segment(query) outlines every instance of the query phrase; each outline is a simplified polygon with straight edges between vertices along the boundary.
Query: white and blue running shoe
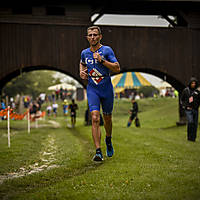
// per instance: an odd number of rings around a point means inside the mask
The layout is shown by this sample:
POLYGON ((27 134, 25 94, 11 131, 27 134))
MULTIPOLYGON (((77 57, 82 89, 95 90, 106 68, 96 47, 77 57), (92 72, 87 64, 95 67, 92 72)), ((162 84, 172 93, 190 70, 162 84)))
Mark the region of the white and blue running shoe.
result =
POLYGON ((96 153, 94 157, 93 156, 93 161, 99 162, 103 161, 103 157, 102 153, 96 153))
POLYGON ((108 157, 112 157, 114 153, 114 149, 113 148, 111 140, 108 144, 108 141, 107 143, 105 139, 107 149, 106 150, 106 154, 108 157))

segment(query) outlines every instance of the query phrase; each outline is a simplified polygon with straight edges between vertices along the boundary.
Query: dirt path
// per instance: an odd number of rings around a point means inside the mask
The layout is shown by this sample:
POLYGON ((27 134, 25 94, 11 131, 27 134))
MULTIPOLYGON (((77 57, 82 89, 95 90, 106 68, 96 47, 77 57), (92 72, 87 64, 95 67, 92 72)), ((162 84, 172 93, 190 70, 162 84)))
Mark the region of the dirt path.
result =
MULTIPOLYGON (((57 147, 55 144, 55 136, 49 135, 48 136, 44 142, 43 142, 41 151, 39 153, 39 161, 41 161, 28 166, 23 166, 20 168, 18 172, 9 173, 4 175, 0 175, 0 184, 2 184, 5 180, 10 179, 22 177, 28 175, 42 171, 58 167, 58 166, 54 164, 56 160, 56 157, 57 147)), ((54 127, 59 127, 60 125, 60 124, 54 121, 50 122, 50 123, 54 124, 54 127)))

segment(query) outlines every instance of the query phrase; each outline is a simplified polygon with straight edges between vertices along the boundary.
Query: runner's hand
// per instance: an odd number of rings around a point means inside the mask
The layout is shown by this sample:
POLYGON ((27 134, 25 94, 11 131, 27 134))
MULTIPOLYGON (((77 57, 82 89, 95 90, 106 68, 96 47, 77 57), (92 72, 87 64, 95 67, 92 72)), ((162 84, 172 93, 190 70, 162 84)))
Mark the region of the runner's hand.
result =
POLYGON ((93 58, 97 60, 99 62, 101 62, 101 57, 99 53, 97 52, 95 53, 93 53, 93 58))
POLYGON ((83 68, 85 69, 80 70, 80 77, 83 79, 88 79, 88 77, 87 68, 83 68))

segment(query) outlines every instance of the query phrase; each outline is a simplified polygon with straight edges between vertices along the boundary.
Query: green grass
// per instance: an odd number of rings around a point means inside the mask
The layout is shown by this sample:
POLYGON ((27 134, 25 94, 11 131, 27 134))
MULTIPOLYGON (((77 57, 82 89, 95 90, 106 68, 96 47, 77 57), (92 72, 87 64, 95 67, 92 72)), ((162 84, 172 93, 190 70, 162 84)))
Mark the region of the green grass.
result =
POLYGON ((7 148, 6 127, 6 121, 0 122, 0 177, 13 173, 20 174, 24 169, 26 176, 5 180, 0 186, 0 199, 48 200, 83 199, 114 199, 118 200, 125 199, 146 199, 158 200, 175 199, 196 200, 200 199, 200 153, 199 130, 197 141, 193 143, 186 141, 186 126, 177 127, 176 122, 178 119, 178 110, 177 99, 165 98, 160 99, 143 99, 138 102, 140 111, 139 116, 141 123, 141 128, 136 128, 133 123, 130 128, 126 128, 128 117, 128 111, 132 104, 127 100, 116 100, 113 115, 113 142, 115 150, 115 154, 113 158, 106 158, 105 153, 105 143, 104 145, 105 132, 102 126, 102 148, 105 160, 102 164, 96 164, 91 161, 94 153, 94 147, 91 135, 91 127, 85 126, 83 117, 86 106, 86 102, 79 102, 79 108, 76 129, 71 129, 66 127, 66 119, 62 116, 61 107, 59 116, 56 119, 50 118, 61 124, 59 128, 55 128, 46 121, 40 121, 38 125, 45 124, 49 126, 31 130, 31 134, 28 135, 25 121, 11 121, 11 149, 7 148), (43 171, 27 175, 32 169, 36 162, 38 166, 46 165, 43 171))

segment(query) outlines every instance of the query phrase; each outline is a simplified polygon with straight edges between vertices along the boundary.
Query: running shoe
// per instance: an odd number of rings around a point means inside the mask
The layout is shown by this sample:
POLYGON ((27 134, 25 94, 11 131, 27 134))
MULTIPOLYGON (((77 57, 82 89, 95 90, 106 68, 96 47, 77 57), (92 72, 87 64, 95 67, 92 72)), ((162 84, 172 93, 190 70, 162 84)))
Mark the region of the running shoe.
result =
POLYGON ((106 150, 106 154, 108 157, 112 157, 114 153, 114 149, 113 148, 111 140, 110 143, 106 142, 106 140, 105 140, 107 148, 106 150))
POLYGON ((94 157, 93 156, 93 161, 99 162, 103 161, 103 157, 102 153, 96 153, 94 157))

